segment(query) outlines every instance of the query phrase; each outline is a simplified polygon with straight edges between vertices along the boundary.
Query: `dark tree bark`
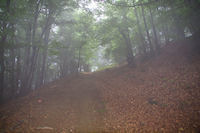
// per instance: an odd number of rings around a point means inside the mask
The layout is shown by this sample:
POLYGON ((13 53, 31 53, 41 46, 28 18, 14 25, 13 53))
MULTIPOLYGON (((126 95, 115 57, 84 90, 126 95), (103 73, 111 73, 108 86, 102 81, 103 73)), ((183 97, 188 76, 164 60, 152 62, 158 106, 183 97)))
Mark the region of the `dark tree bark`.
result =
MULTIPOLYGON (((1 103, 3 99, 4 87, 4 79, 5 79, 4 75, 5 71, 4 56, 5 48, 5 44, 7 37, 7 33, 4 31, 6 31, 6 27, 7 23, 5 19, 3 22, 2 28, 3 32, 2 38, 1 36, 0 47, 0 101, 1 103)), ((10 2, 10 0, 7 0, 6 3, 6 12, 4 13, 5 15, 9 14, 10 2)))
POLYGON ((5 70, 4 59, 4 55, 5 49, 4 51, 4 46, 1 45, 4 45, 5 39, 5 37, 3 37, 1 42, 0 53, 0 101, 1 103, 3 99, 4 87, 4 74, 5 70))

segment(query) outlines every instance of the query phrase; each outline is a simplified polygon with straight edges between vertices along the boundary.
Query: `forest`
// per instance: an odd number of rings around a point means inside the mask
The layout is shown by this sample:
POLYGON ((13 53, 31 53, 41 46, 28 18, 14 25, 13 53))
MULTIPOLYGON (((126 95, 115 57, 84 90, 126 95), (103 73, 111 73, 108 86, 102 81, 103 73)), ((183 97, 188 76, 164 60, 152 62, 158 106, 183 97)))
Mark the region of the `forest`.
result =
MULTIPOLYGON (((200 70, 199 54, 200 44, 200 0, 0 0, 0 101, 3 109, 6 104, 12 102, 6 109, 15 103, 21 107, 20 103, 34 100, 31 105, 30 110, 35 107, 34 104, 42 104, 45 100, 40 97, 50 95, 54 98, 54 93, 61 98, 64 91, 59 88, 72 88, 77 85, 80 91, 66 90, 66 96, 72 101, 83 101, 89 97, 94 101, 95 97, 99 97, 101 105, 97 101, 98 114, 107 113, 110 117, 117 109, 109 101, 121 100, 117 96, 127 97, 131 99, 128 94, 130 90, 128 86, 137 86, 141 82, 146 88, 153 86, 157 86, 157 81, 161 81, 166 83, 165 87, 168 88, 173 83, 191 90, 194 94, 196 98, 193 102, 191 99, 191 106, 199 111, 200 95, 200 70), (96 86, 106 83, 102 90, 97 89, 99 93, 85 89, 81 89, 85 87, 96 86), (19 102, 23 98, 29 98, 33 100, 24 100, 19 102), (162 74, 168 75, 169 79, 164 76, 162 74), (58 90, 53 93, 53 88, 58 90), (137 73, 143 72, 142 76, 137 73), (112 113, 109 115, 109 108, 112 113), (102 96, 98 95, 102 91, 102 96), (152 75, 148 75, 151 71, 152 75), (176 72, 179 76, 175 76, 176 72), (82 97, 82 93, 86 95, 82 97)), ((90 128, 83 124, 81 115, 79 126, 77 130, 71 128, 66 131, 73 132, 118 132, 144 132, 157 131, 164 132, 165 128, 161 127, 155 130, 148 127, 144 122, 136 123, 134 127, 144 127, 140 130, 133 129, 128 126, 122 125, 107 129, 97 130, 98 124, 90 128)), ((177 131, 168 124, 166 132, 181 132, 196 131, 200 129, 199 120, 192 120, 197 115, 191 115, 191 121, 197 124, 193 127, 186 124, 189 128, 180 127, 176 127, 177 131)), ((146 100, 150 105, 165 108, 173 108, 166 103, 162 103, 150 97, 146 100)), ((132 94, 148 93, 147 97, 155 91, 145 90, 132 90, 132 94)), ((6 132, 6 126, 10 127, 12 124, 2 124, 3 118, 0 121, 0 128, 6 132)), ((26 128, 30 126, 30 119, 27 124, 25 120, 16 127, 14 126, 13 131, 23 124, 26 128)), ((174 89, 173 94, 174 99, 186 95, 181 89, 175 97, 174 89)), ((116 101, 116 103, 124 103, 122 108, 129 108, 124 105, 129 103, 127 99, 123 101, 116 101)), ((38 127, 39 130, 54 130, 49 127, 38 127)), ((185 105, 189 106, 189 103, 182 102, 179 109, 185 105)), ((0 109, 0 118, 6 114, 0 109)), ((59 130, 55 129, 54 132, 62 132, 59 126, 59 130)), ((158 89, 156 94, 164 91, 158 89)), ((109 126, 113 127, 114 122, 112 121, 109 126)), ((32 130, 24 130, 26 132, 35 132, 32 130)), ((122 118, 117 121, 124 121, 125 117, 122 118)), ((114 116, 108 118, 114 120, 114 116)), ((160 96, 165 97, 167 94, 160 96)), ((83 105, 80 105, 81 110, 83 105)))
POLYGON ((165 0, 143 1, 88 1, 44 0, 22 0, 18 1, 4 0, 0 3, 1 15, 1 28, 0 69, 0 97, 10 98, 20 95, 25 95, 32 90, 44 84, 70 74, 83 71, 87 72, 95 70, 112 64, 121 63, 126 60, 130 65, 134 65, 134 56, 142 55, 147 57, 157 52, 159 48, 171 41, 176 39, 180 39, 200 31, 199 26, 200 15, 199 0, 173 0, 169 1, 165 0))

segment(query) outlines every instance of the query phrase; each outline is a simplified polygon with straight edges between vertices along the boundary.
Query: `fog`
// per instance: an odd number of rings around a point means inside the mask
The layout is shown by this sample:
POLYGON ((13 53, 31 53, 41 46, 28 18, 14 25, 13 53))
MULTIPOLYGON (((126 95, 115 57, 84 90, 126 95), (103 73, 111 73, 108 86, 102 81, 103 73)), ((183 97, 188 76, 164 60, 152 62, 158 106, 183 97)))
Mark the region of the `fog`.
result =
MULTIPOLYGON (((128 105, 131 104, 129 93, 133 95, 138 94, 135 99, 138 107, 140 107, 140 97, 146 104, 160 107, 157 111, 161 108, 167 108, 178 104, 179 102, 174 103, 170 101, 170 97, 175 98, 175 93, 179 96, 193 95, 188 88, 198 88, 199 74, 198 54, 200 33, 200 4, 199 0, 13 0, 0 0, 0 102, 5 104, 20 98, 36 94, 40 101, 35 100, 39 105, 43 103, 43 99, 39 96, 44 94, 54 97, 51 99, 53 106, 58 105, 52 99, 55 99, 57 92, 62 97, 62 88, 75 88, 64 92, 66 99, 60 99, 60 101, 71 101, 74 106, 83 101, 94 101, 97 109, 97 114, 106 115, 106 110, 112 110, 117 103, 122 104, 124 108, 128 108, 123 100, 126 99, 128 105), (165 94, 170 95, 167 102, 161 98, 165 94), (184 90, 178 90, 175 86, 175 80, 179 89, 187 86, 184 90), (103 104, 107 100, 112 100, 109 104, 103 104), (142 99, 139 95, 143 95, 144 91, 145 98, 142 99), (155 93, 159 95, 159 98, 153 97, 155 93), (168 89, 163 93, 162 87, 168 89), (53 82, 55 87, 58 91, 53 90, 53 82), (124 97, 118 99, 117 95, 124 97), (48 88, 46 92, 42 88, 48 88), (190 78, 181 79, 187 76, 190 78), (176 90, 169 90, 170 87, 176 90), (136 88, 143 88, 140 91, 136 88), (149 91, 144 89, 149 87, 149 91)), ((136 129, 132 130, 129 125, 126 130, 119 127, 126 127, 124 124, 112 125, 114 122, 107 120, 107 124, 112 127, 111 131, 132 132, 155 132, 159 131, 164 132, 163 127, 158 127, 159 130, 152 130, 148 128, 142 120, 140 112, 138 119, 140 123, 135 122, 136 127, 144 127, 141 131, 136 129)), ((77 131, 90 132, 82 128, 86 126, 82 120, 83 115, 89 116, 85 120, 94 119, 86 113, 85 106, 83 106, 83 112, 80 116, 81 122, 77 125, 84 125, 77 131)), ((170 127, 166 132, 183 132, 193 131, 193 128, 176 127, 176 130, 170 127)), ((194 101, 186 100, 183 105, 190 107, 189 101, 196 107, 199 101, 194 101)), ((116 117, 116 121, 124 121, 127 116, 122 117, 124 118, 116 117)), ((194 97, 198 97, 199 91, 193 89, 194 97)), ((121 116, 119 112, 113 111, 113 115, 121 116)), ((195 123, 194 132, 200 126, 195 123)), ((69 128, 69 132, 76 132, 73 128, 69 128)), ((80 111, 82 108, 82 104, 80 104, 80 111)), ((135 106, 133 108, 139 113, 135 106)), ((122 114, 127 111, 122 110, 122 114)), ((147 108, 142 107, 143 111, 147 108)), ((87 107, 91 107, 87 103, 87 107)))

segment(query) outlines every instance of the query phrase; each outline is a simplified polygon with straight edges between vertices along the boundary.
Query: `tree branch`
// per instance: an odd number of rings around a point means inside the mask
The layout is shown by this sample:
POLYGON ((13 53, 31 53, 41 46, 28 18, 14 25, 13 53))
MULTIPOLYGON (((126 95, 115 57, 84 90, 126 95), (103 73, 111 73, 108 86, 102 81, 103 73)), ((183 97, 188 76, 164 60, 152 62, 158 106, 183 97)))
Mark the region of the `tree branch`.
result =
POLYGON ((152 4, 158 1, 159 0, 149 1, 151 2, 139 3, 131 5, 119 4, 112 3, 110 0, 107 0, 105 1, 112 5, 122 7, 131 7, 144 6, 152 4))

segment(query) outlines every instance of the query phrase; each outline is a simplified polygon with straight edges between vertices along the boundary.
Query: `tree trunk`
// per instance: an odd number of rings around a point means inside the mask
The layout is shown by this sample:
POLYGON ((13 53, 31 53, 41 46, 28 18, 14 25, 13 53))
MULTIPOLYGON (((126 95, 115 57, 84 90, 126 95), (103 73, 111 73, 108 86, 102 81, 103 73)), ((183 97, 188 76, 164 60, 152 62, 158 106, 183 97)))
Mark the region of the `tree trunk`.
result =
POLYGON ((78 72, 81 72, 81 68, 80 64, 81 58, 81 50, 83 45, 82 44, 79 48, 79 52, 78 61, 78 72))
POLYGON ((35 3, 37 4, 36 7, 34 15, 33 29, 32 32, 31 44, 33 45, 32 49, 31 64, 29 74, 28 82, 28 86, 27 88, 31 89, 32 84, 33 80, 32 82, 34 75, 34 74, 36 67, 37 63, 37 59, 39 52, 39 48, 36 46, 35 41, 36 43, 35 38, 35 36, 37 27, 37 23, 39 12, 39 8, 40 2, 40 0, 39 1, 39 2, 35 3))
MULTIPOLYGON (((4 77, 5 79, 4 75, 5 71, 4 56, 5 49, 4 46, 5 48, 5 43, 7 38, 7 34, 6 30, 7 22, 5 19, 3 22, 2 29, 3 33, 1 38, 0 47, 0 102, 4 101, 3 100, 3 98, 4 94, 3 96, 4 90, 4 77)), ((7 0, 6 3, 6 12, 4 13, 5 15, 9 14, 10 2, 10 0, 7 0)))
POLYGON ((15 78, 16 82, 16 89, 17 89, 16 93, 18 96, 19 91, 19 87, 20 88, 22 84, 21 81, 22 83, 21 78, 21 51, 19 47, 19 50, 17 52, 17 56, 16 69, 16 80, 15 78))
MULTIPOLYGON (((16 86, 15 79, 16 78, 15 71, 15 57, 16 57, 14 48, 11 47, 10 53, 11 61, 11 66, 10 77, 11 91, 11 98, 14 98, 16 93, 16 87, 15 84, 16 86)), ((14 45, 14 40, 15 36, 16 35, 12 34, 11 39, 12 44, 14 45)), ((12 30, 13 34, 15 32, 15 28, 13 23, 12 25, 12 30)))
POLYGON ((120 29, 119 30, 125 41, 126 46, 127 58, 128 65, 132 67, 135 66, 135 63, 133 54, 131 42, 128 29, 125 30, 127 31, 124 31, 120 29))
POLYGON ((42 59, 42 54, 44 54, 40 52, 38 56, 37 62, 37 66, 35 72, 37 74, 34 74, 38 76, 36 76, 32 79, 36 82, 34 83, 32 84, 35 84, 35 88, 39 88, 40 85, 41 87, 41 79, 42 65, 43 64, 42 59))
POLYGON ((15 91, 16 87, 15 84, 16 86, 15 81, 15 52, 13 48, 12 48, 10 52, 11 52, 11 69, 10 74, 11 76, 10 77, 11 91, 12 95, 11 93, 11 97, 15 97, 16 89, 15 91))
POLYGON ((144 11, 144 10, 143 6, 141 6, 142 10, 142 14, 144 23, 147 36, 149 44, 150 52, 151 53, 153 53, 153 49, 152 45, 151 40, 148 29, 145 16, 144 11))
POLYGON ((49 39, 49 38, 52 22, 51 21, 52 17, 52 13, 50 10, 49 15, 50 16, 48 16, 46 25, 48 26, 47 30, 45 31, 44 42, 44 48, 42 60, 42 66, 40 80, 40 84, 38 85, 43 85, 45 83, 44 80, 45 82, 44 78, 45 80, 46 66, 46 62, 47 54, 49 39))
MULTIPOLYGON (((31 60, 30 56, 31 52, 31 46, 27 46, 25 49, 25 54, 24 61, 25 59, 22 71, 22 75, 21 75, 22 77, 20 79, 21 83, 20 81, 20 95, 23 95, 23 92, 26 92, 28 88, 27 86, 28 86, 29 73, 30 69, 31 60)), ((29 22, 26 30, 26 43, 29 45, 31 45, 31 33, 32 27, 30 23, 29 22)))
MULTIPOLYGON (((4 59, 4 48, 5 47, 1 46, 0 51, 0 101, 1 103, 3 99, 4 87, 4 74, 5 70, 4 59)), ((4 42, 4 41, 2 39, 1 44, 2 46, 4 42)))
POLYGON ((31 70, 30 68, 29 74, 28 87, 26 87, 30 90, 27 90, 26 95, 31 89, 32 85, 35 72, 37 64, 37 61, 39 53, 39 48, 35 46, 33 46, 33 51, 31 61, 32 61, 31 66, 31 70))
MULTIPOLYGON (((169 44, 169 38, 170 40, 169 36, 168 23, 162 23, 161 27, 162 29, 162 31, 164 35, 165 41, 165 45, 169 44)), ((168 10, 165 8, 168 8, 164 5, 165 10, 168 10)), ((158 7, 157 10, 159 13, 158 7)))
POLYGON ((182 26, 183 23, 181 19, 181 15, 180 17, 176 12, 176 10, 173 10, 177 7, 174 7, 174 5, 172 1, 171 2, 172 7, 171 14, 172 12, 172 16, 174 19, 174 24, 176 32, 177 39, 181 39, 185 38, 184 29, 183 24, 182 26))
POLYGON ((169 35, 168 30, 168 25, 166 24, 167 25, 162 25, 162 30, 164 35, 165 41, 166 46, 168 43, 169 45, 169 37, 168 33, 169 35))
POLYGON ((140 24, 138 15, 136 7, 134 10, 136 18, 137 25, 139 33, 141 43, 142 47, 141 45, 142 50, 142 54, 145 55, 146 54, 146 50, 144 38, 142 34, 142 32, 140 24))
POLYGON ((5 43, 7 36, 5 33, 2 37, 1 43, 0 46, 1 44, 0 49, 0 102, 4 101, 3 100, 4 92, 4 82, 5 76, 4 78, 5 74, 4 76, 5 71, 4 56, 5 48, 4 50, 5 43))
MULTIPOLYGON (((30 43, 32 46, 32 53, 30 58, 29 59, 31 62, 27 65, 29 65, 27 69, 28 70, 25 74, 24 81, 23 79, 23 84, 22 88, 20 92, 21 94, 19 95, 23 96, 27 94, 30 90, 32 85, 32 82, 33 78, 36 65, 38 52, 39 52, 39 48, 35 45, 35 35, 37 27, 37 22, 39 13, 39 9, 40 1, 36 3, 36 8, 34 14, 33 22, 31 30, 33 32, 29 32, 33 34, 31 34, 31 39, 28 35, 27 38, 30 39, 30 43)), ((29 35, 29 33, 26 34, 29 35)))
POLYGON ((155 40, 156 51, 159 51, 160 49, 160 47, 158 43, 158 37, 157 39, 156 29, 154 23, 152 11, 150 6, 149 8, 150 14, 150 18, 152 27, 155 40))

